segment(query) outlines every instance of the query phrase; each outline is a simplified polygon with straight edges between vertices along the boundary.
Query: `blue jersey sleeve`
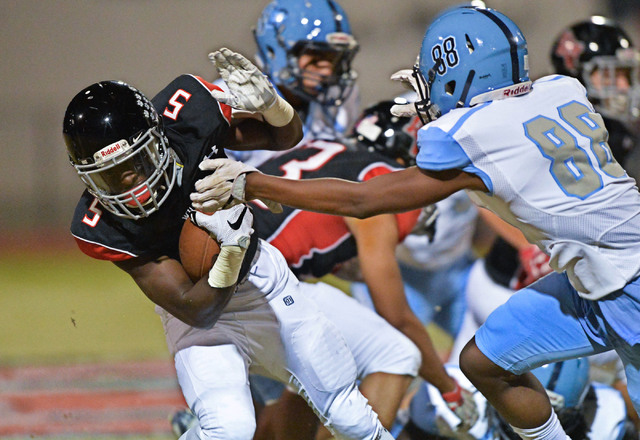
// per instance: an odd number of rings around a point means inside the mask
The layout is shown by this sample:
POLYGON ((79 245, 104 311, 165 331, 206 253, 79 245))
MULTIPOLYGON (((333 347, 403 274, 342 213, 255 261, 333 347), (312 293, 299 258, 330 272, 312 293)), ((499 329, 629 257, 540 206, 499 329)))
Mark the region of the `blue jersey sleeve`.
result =
POLYGON ((437 127, 430 127, 418 131, 418 141, 419 151, 416 158, 417 164, 420 168, 437 171, 458 168, 463 168, 468 165, 471 165, 471 161, 459 144, 450 134, 437 127))
POLYGON ((418 146, 419 150, 416 159, 416 163, 419 168, 432 171, 439 171, 453 169, 460 169, 466 172, 476 175, 481 178, 491 193, 493 190, 493 185, 488 175, 474 166, 471 160, 460 145, 451 134, 437 127, 428 127, 418 131, 418 146))

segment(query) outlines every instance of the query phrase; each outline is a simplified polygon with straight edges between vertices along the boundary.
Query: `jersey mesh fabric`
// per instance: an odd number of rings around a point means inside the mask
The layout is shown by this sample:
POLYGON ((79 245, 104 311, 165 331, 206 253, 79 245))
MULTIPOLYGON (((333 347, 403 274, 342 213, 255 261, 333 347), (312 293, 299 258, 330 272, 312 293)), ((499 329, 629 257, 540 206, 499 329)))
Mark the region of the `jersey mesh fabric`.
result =
POLYGON ((640 224, 640 198, 634 180, 625 175, 615 178, 596 168, 598 161, 588 138, 580 134, 559 117, 560 110, 569 105, 577 105, 590 110, 591 104, 586 100, 582 86, 573 78, 554 76, 537 81, 529 94, 519 97, 496 101, 479 109, 459 109, 452 111, 421 130, 428 130, 433 126, 449 133, 452 141, 464 150, 474 167, 490 178, 493 194, 471 191, 472 198, 479 204, 490 209, 507 221, 519 227, 530 242, 542 245, 551 256, 551 266, 558 270, 566 270, 574 286, 585 298, 596 299, 620 288, 640 273, 640 241, 638 235, 640 224), (582 197, 569 194, 562 181, 554 174, 553 162, 545 150, 537 145, 526 131, 537 118, 555 123, 554 131, 567 131, 580 145, 574 148, 577 155, 587 154, 590 165, 602 183, 600 188, 582 197), (617 209, 610 209, 613 203, 617 209))

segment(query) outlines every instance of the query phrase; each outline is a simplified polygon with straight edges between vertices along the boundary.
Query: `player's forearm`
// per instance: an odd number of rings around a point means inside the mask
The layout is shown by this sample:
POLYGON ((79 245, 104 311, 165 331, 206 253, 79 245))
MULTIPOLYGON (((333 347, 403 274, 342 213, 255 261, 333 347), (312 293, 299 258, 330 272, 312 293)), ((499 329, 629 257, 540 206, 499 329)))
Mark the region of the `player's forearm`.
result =
POLYGON ((247 174, 245 199, 263 198, 300 209, 337 215, 359 218, 365 218, 384 213, 395 213, 417 208, 427 204, 419 199, 412 197, 402 184, 402 179, 395 179, 390 176, 403 172, 397 172, 376 177, 365 182, 355 182, 334 178, 326 178, 295 180, 282 178, 256 173, 247 174))
POLYGON ((334 178, 329 178, 302 180, 294 180, 281 178, 258 173, 250 173, 247 177, 247 181, 245 189, 247 199, 264 198, 304 210, 321 212, 338 215, 362 218, 373 214, 365 208, 367 207, 357 202, 362 200, 359 196, 358 183, 334 178))
POLYGON ((235 284, 231 286, 220 288, 214 288, 210 286, 206 276, 194 285, 184 297, 183 305, 175 316, 179 319, 191 326, 199 328, 211 328, 217 322, 236 289, 235 284))
POLYGON ((297 113, 294 113, 292 120, 284 126, 280 127, 270 126, 269 130, 273 141, 270 145, 269 149, 274 150, 284 150, 292 148, 300 142, 303 136, 302 123, 297 113))

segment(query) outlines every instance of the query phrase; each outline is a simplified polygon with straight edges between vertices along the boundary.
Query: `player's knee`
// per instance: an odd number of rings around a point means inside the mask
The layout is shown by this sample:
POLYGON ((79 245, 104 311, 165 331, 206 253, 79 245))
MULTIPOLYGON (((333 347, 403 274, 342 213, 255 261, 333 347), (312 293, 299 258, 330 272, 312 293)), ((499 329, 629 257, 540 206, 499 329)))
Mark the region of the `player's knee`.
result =
POLYGON ((475 339, 473 337, 465 346, 462 350, 459 357, 459 366, 464 375, 472 382, 474 382, 474 378, 480 373, 479 368, 484 357, 484 356, 480 351, 475 343, 475 339))
POLYGON ((252 440, 256 429, 256 421, 254 415, 247 412, 237 414, 228 414, 224 417, 220 417, 215 424, 201 424, 201 440, 252 440))
POLYGON ((422 358, 421 353, 417 346, 410 340, 407 337, 402 345, 403 361, 401 364, 402 366, 402 371, 396 374, 404 374, 413 376, 417 375, 417 374, 422 363, 422 358))
POLYGON ((320 416, 324 419, 331 429, 340 434, 341 438, 366 439, 373 439, 378 431, 380 425, 376 415, 368 404, 365 398, 359 392, 355 386, 344 388, 335 394, 333 399, 320 416))
MULTIPOLYGON (((214 406, 209 405, 207 410, 198 411, 202 440, 218 440, 222 439, 245 440, 252 440, 256 429, 255 413, 252 405, 242 404, 231 398, 224 398, 219 400, 214 406)), ((202 395, 206 399, 208 395, 202 395)))

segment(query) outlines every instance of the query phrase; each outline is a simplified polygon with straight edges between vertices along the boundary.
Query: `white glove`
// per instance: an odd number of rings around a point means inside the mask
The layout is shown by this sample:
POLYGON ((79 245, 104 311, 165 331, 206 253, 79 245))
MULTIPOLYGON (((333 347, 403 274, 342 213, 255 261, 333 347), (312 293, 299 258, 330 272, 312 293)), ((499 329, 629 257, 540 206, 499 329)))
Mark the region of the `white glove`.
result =
MULTIPOLYGON (((416 78, 413 75, 413 69, 402 69, 391 75, 390 80, 399 82, 403 87, 412 91, 418 93, 416 78)), ((418 115, 417 111, 413 102, 409 102, 405 100, 402 102, 396 102, 396 104, 391 107, 390 111, 392 115, 399 117, 413 117, 418 115)))
POLYGON ((454 412, 461 421, 460 425, 458 427, 459 430, 469 430, 477 421, 479 416, 477 406, 472 393, 468 390, 461 387, 456 381, 456 388, 452 391, 446 393, 442 393, 442 396, 450 410, 454 412))
MULTIPOLYGON (((209 213, 234 206, 240 203, 246 203, 245 194, 246 174, 252 172, 260 172, 255 168, 244 163, 226 159, 205 159, 199 165, 199 169, 212 171, 213 173, 195 182, 195 192, 190 195, 192 205, 196 210, 209 213)), ((275 213, 282 213, 282 206, 278 203, 269 200, 261 199, 270 210, 275 213)))
MULTIPOLYGON (((414 75, 414 71, 411 69, 402 69, 391 75, 390 80, 399 82, 405 88, 412 91, 420 97, 420 93, 418 89, 417 81, 414 75)), ((404 102, 398 102, 398 98, 396 98, 396 104, 392 106, 390 110, 391 114, 397 117, 414 117, 419 114, 414 102, 409 102, 403 99, 404 102)))
POLYGON ((415 79, 413 69, 401 69, 391 75, 390 80, 399 82, 403 87, 416 93, 419 94, 416 78, 415 79))
POLYGON ((209 58, 215 65, 220 75, 229 88, 229 92, 214 90, 210 93, 215 99, 234 108, 251 112, 257 112, 262 114, 266 122, 277 127, 285 126, 291 121, 295 113, 292 107, 284 99, 279 96, 274 87, 264 74, 253 64, 241 54, 232 51, 227 48, 221 48, 220 50, 210 53, 209 58))
POLYGON ((220 211, 210 215, 197 211, 190 214, 191 220, 198 226, 207 230, 220 244, 220 252, 209 272, 208 282, 211 287, 218 288, 226 288, 237 283, 246 251, 250 243, 250 236, 254 231, 252 227, 253 221, 253 215, 251 209, 246 205, 238 205, 230 209, 220 211))
POLYGON ((207 214, 197 211, 191 216, 192 221, 198 226, 205 229, 214 237, 221 247, 228 246, 238 246, 244 249, 248 248, 251 235, 254 231, 252 227, 253 223, 253 214, 251 208, 244 204, 239 204, 231 208, 215 212, 214 214, 207 214))

